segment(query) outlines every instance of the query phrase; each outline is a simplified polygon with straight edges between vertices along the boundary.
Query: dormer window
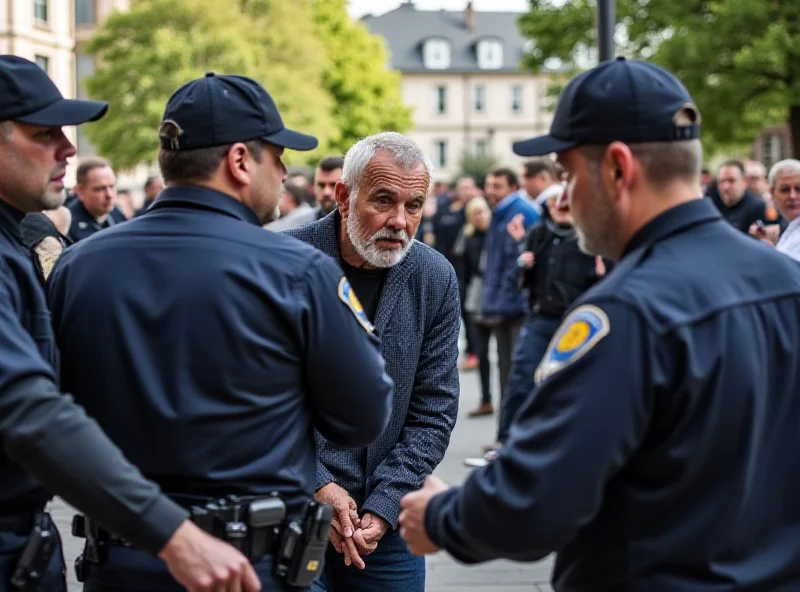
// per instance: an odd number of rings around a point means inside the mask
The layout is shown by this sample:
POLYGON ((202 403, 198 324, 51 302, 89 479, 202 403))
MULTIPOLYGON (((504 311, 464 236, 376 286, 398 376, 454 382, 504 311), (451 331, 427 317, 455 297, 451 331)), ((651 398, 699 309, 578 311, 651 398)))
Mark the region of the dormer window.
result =
POLYGON ((448 41, 443 39, 428 39, 423 46, 423 59, 424 65, 427 69, 438 70, 446 69, 450 67, 451 59, 450 45, 448 41))
POLYGON ((477 48, 477 59, 479 68, 488 70, 501 69, 503 66, 503 46, 501 41, 492 39, 490 40, 483 40, 478 43, 477 48))

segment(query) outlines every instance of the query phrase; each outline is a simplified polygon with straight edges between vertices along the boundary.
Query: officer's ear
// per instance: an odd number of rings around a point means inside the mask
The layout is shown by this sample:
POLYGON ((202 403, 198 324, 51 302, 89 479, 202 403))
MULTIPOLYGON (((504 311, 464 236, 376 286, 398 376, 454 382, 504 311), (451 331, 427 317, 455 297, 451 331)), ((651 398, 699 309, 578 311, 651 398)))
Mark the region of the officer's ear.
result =
POLYGON ((634 161, 632 153, 627 145, 621 142, 613 142, 609 146, 606 152, 604 166, 605 172, 603 181, 611 195, 617 195, 621 189, 629 187, 631 183, 634 173, 634 161))
POLYGON ((346 218, 349 213, 349 206, 350 188, 342 181, 338 181, 334 188, 334 198, 338 205, 341 216, 346 218))
POLYGON ((246 144, 240 142, 232 144, 226 155, 226 160, 227 168, 231 176, 241 185, 248 185, 252 183, 252 178, 253 168, 250 163, 249 154, 246 144))

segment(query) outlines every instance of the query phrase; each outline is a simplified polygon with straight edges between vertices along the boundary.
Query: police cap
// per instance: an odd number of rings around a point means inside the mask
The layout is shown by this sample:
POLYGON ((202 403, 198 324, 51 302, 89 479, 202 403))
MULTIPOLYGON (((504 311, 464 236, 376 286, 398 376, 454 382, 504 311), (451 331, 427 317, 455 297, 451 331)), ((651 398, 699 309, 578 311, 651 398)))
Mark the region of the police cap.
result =
POLYGON ((260 139, 275 145, 295 150, 313 150, 319 143, 315 137, 294 131, 285 127, 274 100, 258 82, 244 76, 208 74, 204 77, 191 81, 180 88, 172 95, 167 104, 159 133, 162 149, 175 151, 198 149, 260 139))
POLYGON ((99 101, 65 99, 45 71, 33 62, 14 55, 0 55, 0 121, 16 121, 43 126, 68 126, 96 120, 104 116, 108 108, 108 103, 99 101))
POLYGON ((634 143, 641 142, 665 142, 695 139, 699 137, 699 113, 689 92, 674 75, 661 67, 645 62, 621 58, 604 62, 572 79, 561 94, 548 135, 513 143, 513 150, 519 156, 540 156, 573 148, 580 145, 602 145, 617 141, 634 143))

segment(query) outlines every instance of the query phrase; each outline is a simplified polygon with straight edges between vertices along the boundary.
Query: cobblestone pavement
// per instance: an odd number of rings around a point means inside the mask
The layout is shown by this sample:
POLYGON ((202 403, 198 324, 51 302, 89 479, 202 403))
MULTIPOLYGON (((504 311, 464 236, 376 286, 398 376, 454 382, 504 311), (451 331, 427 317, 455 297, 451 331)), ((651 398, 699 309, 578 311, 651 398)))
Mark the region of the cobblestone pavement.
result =
MULTIPOLYGON (((548 583, 552 564, 550 558, 535 564, 525 564, 503 561, 498 561, 483 565, 466 567, 457 563, 444 552, 428 558, 427 565, 428 574, 426 590, 430 592, 456 592, 460 590, 475 592, 553 592, 548 583)), ((471 470, 463 465, 463 459, 479 452, 482 446, 493 441, 496 425, 496 416, 471 419, 466 415, 479 399, 477 372, 468 372, 461 375, 462 391, 459 418, 445 459, 435 473, 451 484, 460 484, 471 470)), ((51 510, 63 536, 65 545, 65 555, 69 571, 70 592, 80 591, 82 587, 75 579, 73 566, 75 558, 82 550, 82 541, 70 536, 70 523, 73 511, 57 499, 51 506, 51 510)))

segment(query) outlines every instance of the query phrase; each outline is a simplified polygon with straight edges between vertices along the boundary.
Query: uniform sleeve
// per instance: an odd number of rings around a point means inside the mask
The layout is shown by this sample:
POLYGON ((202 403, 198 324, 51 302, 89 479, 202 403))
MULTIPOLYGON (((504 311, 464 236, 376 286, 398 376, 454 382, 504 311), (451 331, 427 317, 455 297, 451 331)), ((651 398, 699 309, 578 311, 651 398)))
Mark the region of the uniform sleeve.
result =
POLYGON ((343 447, 361 448, 369 445, 381 435, 389 421, 394 385, 392 380, 386 373, 379 340, 342 271, 329 257, 320 255, 307 271, 304 289, 306 306, 303 325, 306 347, 306 372, 309 396, 317 430, 330 442, 343 447))
POLYGON ((8 281, 10 275, 0 268, 0 409, 0 439, 4 453, 34 477, 47 489, 62 497, 70 504, 91 516, 106 527, 138 545, 155 553, 159 551, 186 517, 186 512, 161 494, 156 485, 146 480, 122 455, 99 428, 70 397, 62 395, 55 386, 53 370, 41 356, 32 337, 21 324, 15 306, 19 306, 19 295, 14 284, 8 281))
POLYGON ((400 500, 405 494, 420 488, 426 475, 431 474, 444 457, 457 416, 460 390, 457 366, 460 319, 460 307, 457 282, 454 272, 451 268, 447 287, 442 293, 439 309, 426 332, 416 370, 414 385, 404 425, 398 441, 373 473, 374 489, 361 508, 380 516, 396 529, 400 509, 400 500))
POLYGON ((449 490, 432 499, 426 511, 425 526, 432 541, 462 562, 474 563, 501 558, 532 562, 560 549, 594 518, 602 504, 605 485, 624 465, 642 441, 650 418, 652 400, 646 383, 650 364, 644 353, 650 351, 646 331, 638 315, 624 305, 614 303, 597 306, 580 306, 570 313, 555 336, 537 372, 537 387, 519 411, 506 444, 500 451, 497 460, 471 474, 463 486, 449 490))

